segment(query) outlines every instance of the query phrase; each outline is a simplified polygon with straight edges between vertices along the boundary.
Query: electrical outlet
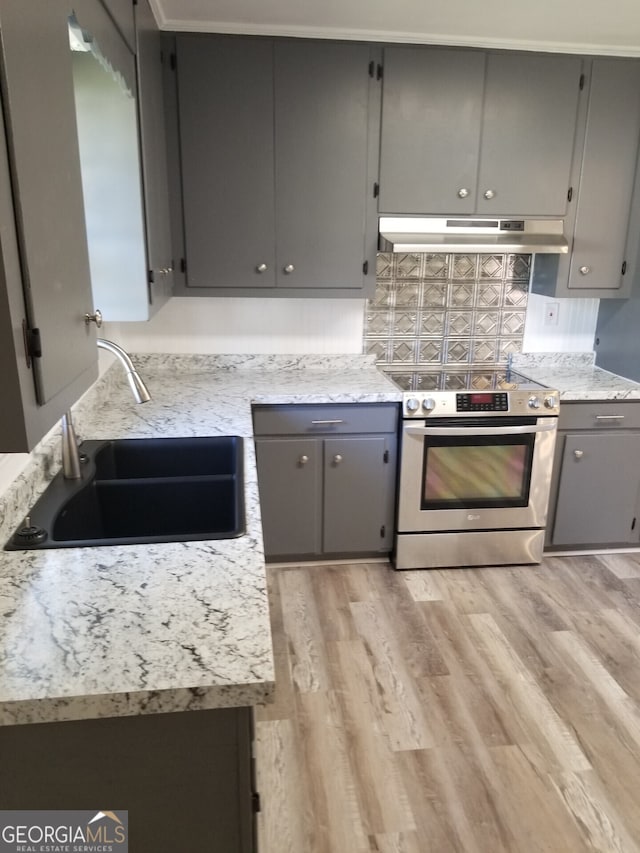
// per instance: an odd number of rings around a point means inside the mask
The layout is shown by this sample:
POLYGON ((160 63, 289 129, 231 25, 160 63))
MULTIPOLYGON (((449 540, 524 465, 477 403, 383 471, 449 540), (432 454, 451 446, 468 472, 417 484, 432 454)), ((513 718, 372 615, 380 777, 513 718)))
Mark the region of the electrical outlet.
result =
POLYGON ((559 303, 557 302, 546 302, 544 310, 544 325, 550 326, 551 325, 558 325, 559 303))

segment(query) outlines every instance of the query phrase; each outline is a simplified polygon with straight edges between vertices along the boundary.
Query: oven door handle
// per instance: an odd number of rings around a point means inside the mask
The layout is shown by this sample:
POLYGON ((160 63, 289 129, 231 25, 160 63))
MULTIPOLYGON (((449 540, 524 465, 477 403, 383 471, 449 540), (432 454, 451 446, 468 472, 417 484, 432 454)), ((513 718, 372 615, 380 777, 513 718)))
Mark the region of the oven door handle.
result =
POLYGON ((487 427, 419 427, 405 426, 405 432, 410 435, 427 436, 468 436, 472 435, 487 436, 492 436, 541 433, 556 430, 558 424, 554 422, 550 424, 543 424, 531 426, 487 427))

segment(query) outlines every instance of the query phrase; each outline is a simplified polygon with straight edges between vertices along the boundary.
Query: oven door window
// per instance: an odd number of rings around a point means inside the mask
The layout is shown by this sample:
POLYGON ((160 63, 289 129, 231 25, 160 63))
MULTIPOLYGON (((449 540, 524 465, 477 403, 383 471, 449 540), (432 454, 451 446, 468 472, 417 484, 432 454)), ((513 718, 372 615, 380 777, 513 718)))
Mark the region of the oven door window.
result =
POLYGON ((534 434, 477 437, 471 434, 467 436, 441 437, 427 436, 424 443, 421 506, 421 510, 440 509, 520 507, 528 505, 534 442, 534 434))

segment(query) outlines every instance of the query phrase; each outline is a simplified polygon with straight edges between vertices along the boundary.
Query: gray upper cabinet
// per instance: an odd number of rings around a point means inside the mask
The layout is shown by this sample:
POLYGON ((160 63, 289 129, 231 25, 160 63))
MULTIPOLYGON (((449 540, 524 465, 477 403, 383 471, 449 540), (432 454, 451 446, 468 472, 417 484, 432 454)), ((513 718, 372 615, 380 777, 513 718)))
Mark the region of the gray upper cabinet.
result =
POLYGON ((142 161, 150 316, 172 296, 174 267, 171 234, 169 203, 167 149, 164 106, 163 65, 164 59, 160 34, 151 9, 148 0, 137 0, 135 10, 139 124, 142 161))
MULTIPOLYGON (((572 179, 573 199, 566 222, 568 236, 573 238, 571 254, 559 257, 539 255, 535 258, 532 281, 532 291, 546 295, 595 298, 620 298, 629 294, 640 237, 638 233, 638 210, 635 220, 630 220, 638 146, 640 138, 640 63, 632 60, 600 58, 593 60, 587 70, 588 97, 578 129, 572 179)), ((640 206, 640 192, 638 196, 636 206, 640 206)))
POLYGON ((476 51, 394 47, 385 49, 380 166, 380 212, 402 214, 454 214, 562 216, 566 210, 579 97, 582 60, 577 57, 524 54, 495 54, 476 51))
POLYGON ((0 451, 25 451, 32 448, 97 377, 97 353, 94 330, 85 324, 83 315, 93 309, 76 129, 72 66, 67 19, 71 10, 64 0, 26 4, 21 0, 0 0, 0 22, 3 123, 0 127, 0 298, 8 312, 2 311, 2 344, 3 386, 7 388, 0 425, 0 451), (27 355, 24 340, 26 330, 31 330, 32 356, 27 355))
POLYGON ((475 210, 486 55, 482 52, 420 48, 386 48, 384 55, 384 68, 380 168, 380 210, 389 213, 420 213, 445 211, 454 214, 470 214, 475 210))
POLYGON ((182 295, 215 295, 354 296, 374 287, 377 228, 374 188, 377 172, 379 101, 380 84, 370 66, 377 49, 364 44, 178 35, 176 39, 177 83, 184 233, 173 237, 178 246, 183 238, 186 273, 182 295))
POLYGON ((275 286, 275 262, 273 88, 273 43, 269 40, 241 40, 185 35, 179 35, 176 44, 184 228, 188 290, 218 287, 241 288, 269 288, 275 286))

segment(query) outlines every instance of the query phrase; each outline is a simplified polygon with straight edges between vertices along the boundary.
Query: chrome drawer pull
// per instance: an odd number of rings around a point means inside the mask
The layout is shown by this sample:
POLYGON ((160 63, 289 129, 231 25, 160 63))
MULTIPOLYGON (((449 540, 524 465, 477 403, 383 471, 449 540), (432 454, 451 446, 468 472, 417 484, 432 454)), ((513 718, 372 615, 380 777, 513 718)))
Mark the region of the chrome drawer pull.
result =
POLYGON ((597 420, 623 420, 625 416, 623 415, 596 415, 595 418, 597 420))
POLYGON ((311 425, 335 425, 340 424, 345 422, 341 419, 325 419, 323 420, 312 420, 311 425))

